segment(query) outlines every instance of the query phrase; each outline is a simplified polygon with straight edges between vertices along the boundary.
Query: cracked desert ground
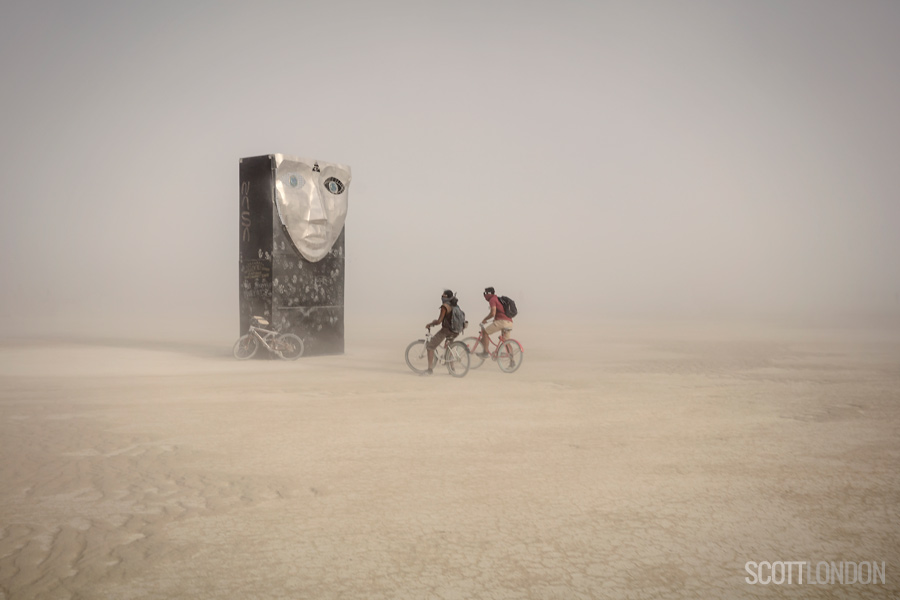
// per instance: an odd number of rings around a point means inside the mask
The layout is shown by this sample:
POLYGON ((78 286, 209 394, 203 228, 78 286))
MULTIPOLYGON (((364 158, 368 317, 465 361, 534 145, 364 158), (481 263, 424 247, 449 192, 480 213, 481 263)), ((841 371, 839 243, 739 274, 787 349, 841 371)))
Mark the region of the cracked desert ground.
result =
POLYGON ((439 370, 431 379, 415 376, 404 363, 403 350, 419 332, 408 323, 348 328, 346 355, 238 362, 229 355, 233 338, 169 341, 74 338, 0 341, 0 599, 336 598, 491 599, 671 598, 896 598, 900 588, 900 330, 888 327, 805 327, 761 324, 610 322, 590 326, 538 325, 520 319, 515 333, 527 350, 521 370, 509 376, 490 362, 459 380, 439 370), (885 585, 748 585, 746 561, 875 561, 886 565, 885 585))

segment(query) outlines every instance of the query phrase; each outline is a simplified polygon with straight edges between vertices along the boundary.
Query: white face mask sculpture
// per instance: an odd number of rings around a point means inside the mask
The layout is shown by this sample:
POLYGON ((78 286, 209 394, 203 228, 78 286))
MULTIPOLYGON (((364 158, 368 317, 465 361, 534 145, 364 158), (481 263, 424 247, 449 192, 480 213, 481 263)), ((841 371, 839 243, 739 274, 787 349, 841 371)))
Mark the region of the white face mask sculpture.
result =
POLYGON ((286 157, 275 153, 275 200, 279 216, 294 245, 302 256, 310 262, 317 262, 327 255, 343 229, 347 213, 349 187, 351 175, 349 166, 301 158, 286 157))

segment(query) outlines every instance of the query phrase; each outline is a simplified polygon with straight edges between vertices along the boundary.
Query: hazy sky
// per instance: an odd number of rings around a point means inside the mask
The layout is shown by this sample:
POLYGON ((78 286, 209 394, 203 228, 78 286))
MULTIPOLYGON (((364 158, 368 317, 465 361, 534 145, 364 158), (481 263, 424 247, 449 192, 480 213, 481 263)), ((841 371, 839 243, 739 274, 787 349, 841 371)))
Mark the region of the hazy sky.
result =
POLYGON ((277 152, 349 164, 353 170, 347 226, 347 311, 355 315, 372 310, 408 311, 416 320, 431 319, 443 287, 456 288, 469 314, 485 312, 479 291, 488 284, 516 298, 523 314, 727 314, 900 309, 900 2, 749 1, 666 2, 4 2, 0 8, 0 50, 3 201, 0 312, 3 322, 58 326, 95 321, 150 322, 179 312, 193 319, 237 329, 238 158, 277 152))

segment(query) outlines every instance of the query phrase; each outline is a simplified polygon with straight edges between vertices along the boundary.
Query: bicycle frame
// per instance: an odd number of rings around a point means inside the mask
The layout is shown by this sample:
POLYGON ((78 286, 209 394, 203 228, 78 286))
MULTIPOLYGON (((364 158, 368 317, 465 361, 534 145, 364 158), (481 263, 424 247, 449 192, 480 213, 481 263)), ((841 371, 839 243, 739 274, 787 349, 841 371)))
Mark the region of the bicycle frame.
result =
MULTIPOLYGON (((435 365, 441 365, 445 364, 444 352, 438 352, 438 348, 442 348, 445 350, 449 347, 450 339, 445 339, 443 343, 436 347, 435 346, 434 353, 435 365)), ((434 337, 430 330, 427 330, 424 338, 426 349, 431 339, 434 337)))
POLYGON ((271 352, 275 351, 270 345, 267 340, 270 340, 279 334, 279 332, 273 330, 269 330, 251 325, 249 333, 255 336, 263 345, 267 349, 271 352), (266 335, 261 335, 260 332, 264 332, 266 335))
MULTIPOLYGON (((501 337, 498 337, 498 341, 495 342, 490 336, 486 336, 488 343, 488 352, 494 360, 496 359, 500 344, 504 341, 502 338, 502 333, 506 330, 501 330, 501 337)), ((482 343, 485 336, 485 329, 483 325, 479 327, 479 331, 476 337, 476 348, 480 346, 483 347, 482 343)))

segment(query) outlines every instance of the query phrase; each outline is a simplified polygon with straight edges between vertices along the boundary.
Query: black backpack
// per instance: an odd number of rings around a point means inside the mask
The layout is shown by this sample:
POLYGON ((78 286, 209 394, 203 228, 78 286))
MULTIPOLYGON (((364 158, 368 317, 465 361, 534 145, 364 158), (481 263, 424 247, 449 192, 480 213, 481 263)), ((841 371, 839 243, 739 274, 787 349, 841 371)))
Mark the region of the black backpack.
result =
POLYGON ((463 332, 467 323, 464 312, 457 306, 452 306, 450 314, 450 328, 454 333, 459 334, 463 332))
POLYGON ((503 307, 505 313, 509 318, 513 318, 517 316, 517 310, 516 303, 510 298, 506 296, 500 296, 499 299, 500 302, 503 307))

